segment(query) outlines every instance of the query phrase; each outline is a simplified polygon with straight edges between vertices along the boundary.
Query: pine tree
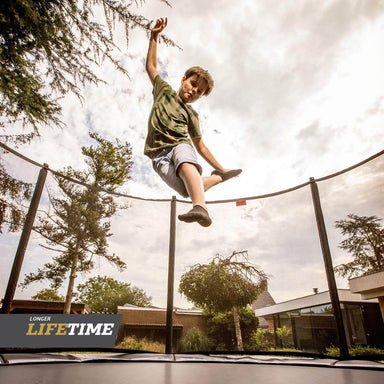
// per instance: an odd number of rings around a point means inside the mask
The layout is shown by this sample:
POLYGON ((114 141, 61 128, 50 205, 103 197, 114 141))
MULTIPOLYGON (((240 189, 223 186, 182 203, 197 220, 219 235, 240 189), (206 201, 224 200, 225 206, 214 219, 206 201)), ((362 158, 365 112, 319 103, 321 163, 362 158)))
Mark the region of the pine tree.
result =
MULTIPOLYGON (((128 74, 114 56, 113 51, 117 48, 112 33, 115 23, 121 23, 125 28, 128 41, 130 29, 139 28, 150 32, 151 21, 142 16, 134 14, 131 10, 136 2, 119 0, 86 0, 81 2, 74 0, 1 0, 0 8, 0 126, 4 128, 10 123, 21 121, 30 132, 18 135, 8 134, 7 140, 26 143, 39 133, 38 128, 39 124, 48 123, 55 125, 60 123, 59 116, 61 109, 58 99, 67 93, 72 92, 81 97, 81 86, 90 83, 98 84, 101 80, 92 69, 93 64, 99 65, 105 60, 110 60, 122 74, 128 74), (94 15, 100 6, 104 9, 105 23, 98 21, 94 15)), ((169 45, 175 44, 163 35, 162 40, 169 45)))
POLYGON ((335 272, 343 277, 348 276, 349 278, 374 272, 384 271, 384 229, 380 224, 381 219, 376 216, 361 216, 350 214, 346 220, 340 220, 335 222, 335 227, 341 230, 342 235, 349 236, 341 241, 339 247, 347 251, 354 259, 347 263, 339 265, 334 268, 335 272))
POLYGON ((19 208, 23 205, 23 201, 31 198, 32 192, 31 184, 20 181, 16 179, 7 173, 5 168, 0 162, 0 233, 2 233, 2 227, 4 223, 9 225, 8 229, 12 232, 19 230, 23 222, 24 215, 23 214, 23 210, 19 208))
POLYGON ((73 294, 75 279, 78 272, 88 273, 94 266, 94 256, 103 257, 122 271, 127 265, 117 256, 108 252, 107 238, 111 236, 109 219, 115 214, 118 207, 113 197, 109 192, 113 192, 129 178, 129 172, 132 165, 131 158, 132 154, 130 144, 117 141, 116 145, 94 134, 90 136, 98 142, 97 146, 83 147, 82 149, 88 169, 84 171, 76 171, 69 167, 62 172, 65 177, 57 176, 55 177, 63 197, 49 197, 53 212, 45 212, 44 216, 39 218, 39 225, 34 228, 46 241, 45 248, 58 255, 53 257, 51 262, 47 263, 35 273, 31 273, 26 276, 22 284, 23 288, 35 281, 50 280, 52 290, 61 287, 69 273, 69 280, 66 298, 64 313, 69 313, 73 294), (74 178, 84 183, 90 184, 92 188, 87 188, 74 183, 67 178, 74 178))

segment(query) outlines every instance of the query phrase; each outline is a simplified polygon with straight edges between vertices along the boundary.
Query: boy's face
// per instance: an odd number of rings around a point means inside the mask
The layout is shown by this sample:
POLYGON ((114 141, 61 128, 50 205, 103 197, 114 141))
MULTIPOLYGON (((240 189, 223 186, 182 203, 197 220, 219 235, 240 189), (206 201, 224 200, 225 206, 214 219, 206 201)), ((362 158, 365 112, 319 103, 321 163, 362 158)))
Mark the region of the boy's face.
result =
POLYGON ((199 99, 204 93, 208 87, 208 85, 205 79, 200 77, 196 75, 193 75, 187 78, 184 76, 181 82, 181 86, 178 92, 178 94, 185 103, 192 103, 199 99))

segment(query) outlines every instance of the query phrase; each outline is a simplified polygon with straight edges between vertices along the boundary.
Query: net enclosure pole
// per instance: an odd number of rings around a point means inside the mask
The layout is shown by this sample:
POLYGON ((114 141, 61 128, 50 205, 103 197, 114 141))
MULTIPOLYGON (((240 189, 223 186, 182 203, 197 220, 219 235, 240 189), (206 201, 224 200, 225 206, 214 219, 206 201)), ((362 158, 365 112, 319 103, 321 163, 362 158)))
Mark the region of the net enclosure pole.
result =
POLYGON ((331 302, 333 309, 335 318, 340 350, 340 358, 349 359, 349 353, 345 330, 337 288, 329 245, 324 219, 321 206, 319 190, 314 178, 310 178, 310 184, 318 231, 319 235, 327 279, 331 302))
POLYGON ((171 204, 170 221, 170 229, 169 252, 168 279, 167 301, 166 324, 166 354, 172 354, 173 334, 173 308, 174 286, 174 278, 175 256, 175 250, 176 228, 176 196, 172 196, 171 204))
POLYGON ((31 201, 20 238, 14 261, 8 283, 0 313, 7 314, 10 312, 12 303, 16 289, 25 254, 28 243, 33 226, 45 182, 48 170, 48 165, 44 164, 40 170, 31 201))

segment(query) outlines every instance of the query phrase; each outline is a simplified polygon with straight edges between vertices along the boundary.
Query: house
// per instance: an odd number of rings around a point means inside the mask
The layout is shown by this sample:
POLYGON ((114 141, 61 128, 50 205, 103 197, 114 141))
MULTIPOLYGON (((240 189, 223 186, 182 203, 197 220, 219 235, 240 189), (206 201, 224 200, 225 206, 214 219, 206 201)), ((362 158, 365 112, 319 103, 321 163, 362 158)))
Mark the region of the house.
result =
MULTIPOLYGON (((118 313, 122 314, 122 318, 118 336, 118 340, 121 340, 128 336, 133 336, 139 339, 145 338, 162 343, 164 343, 166 338, 166 309, 154 307, 139 307, 128 304, 118 307, 118 313)), ((187 309, 174 308, 173 315, 173 349, 177 350, 180 340, 187 334, 189 330, 195 327, 207 335, 207 325, 205 317, 202 314, 202 310, 197 308, 187 309)), ((264 281, 265 289, 258 299, 252 305, 252 309, 260 308, 276 304, 268 290, 267 281, 264 281)), ((263 328, 273 327, 273 321, 269 319, 264 319, 262 316, 259 320, 259 326, 263 328)))
MULTIPOLYGON (((329 290, 295 299, 255 309, 256 316, 263 318, 270 324, 270 329, 280 328, 284 326, 291 331, 287 344, 299 350, 323 353, 327 347, 337 344, 337 331, 330 298, 329 290)), ((377 299, 363 300, 360 295, 345 289, 339 289, 338 292, 347 340, 349 346, 362 345, 367 345, 380 348, 384 348, 384 325, 381 317, 379 304, 377 299)))
MULTIPOLYGON (((128 336, 133 336, 139 339, 145 338, 165 344, 166 336, 166 309, 154 307, 139 307, 129 304, 118 307, 118 313, 122 314, 122 318, 118 335, 118 340, 121 340, 128 336)), ((174 308, 173 315, 173 348, 176 349, 180 341, 187 333, 191 329, 195 327, 206 333, 207 327, 205 319, 202 315, 202 310, 195 308, 191 309, 187 309, 174 308)))
POLYGON ((357 277, 349 279, 349 284, 351 292, 360 294, 362 299, 369 299, 376 298, 378 299, 382 317, 384 322, 384 271, 380 271, 367 274, 357 277))

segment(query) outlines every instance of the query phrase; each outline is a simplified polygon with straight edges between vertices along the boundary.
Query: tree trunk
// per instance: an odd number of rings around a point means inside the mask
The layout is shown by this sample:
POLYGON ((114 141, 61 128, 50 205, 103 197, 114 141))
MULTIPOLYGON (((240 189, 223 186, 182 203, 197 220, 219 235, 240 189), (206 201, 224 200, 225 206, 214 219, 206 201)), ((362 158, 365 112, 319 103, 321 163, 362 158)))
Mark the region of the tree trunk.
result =
POLYGON ((79 246, 77 246, 73 256, 71 269, 68 286, 63 314, 70 314, 72 298, 77 269, 77 265, 79 257, 79 246))
POLYGON ((232 308, 233 316, 234 320, 235 330, 236 336, 237 348, 239 351, 243 351, 243 345, 241 331, 240 323, 240 319, 238 311, 238 308, 235 304, 232 308))

